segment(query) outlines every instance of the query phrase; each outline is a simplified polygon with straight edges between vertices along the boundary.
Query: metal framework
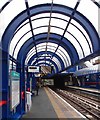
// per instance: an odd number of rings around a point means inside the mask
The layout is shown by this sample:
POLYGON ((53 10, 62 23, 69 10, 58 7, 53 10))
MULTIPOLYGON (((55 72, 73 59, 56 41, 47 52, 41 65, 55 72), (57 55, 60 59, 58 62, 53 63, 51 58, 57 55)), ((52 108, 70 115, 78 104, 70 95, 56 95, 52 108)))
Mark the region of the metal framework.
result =
MULTIPOLYGON (((25 62, 27 58, 29 58, 27 62, 28 65, 42 65, 44 64, 49 66, 52 64, 54 67, 53 73, 50 75, 52 76, 67 70, 70 72, 70 68, 75 68, 75 66, 99 55, 100 55, 100 39, 98 33, 92 23, 92 22, 79 12, 78 13, 78 8, 81 2, 81 0, 77 0, 77 1, 74 8, 58 4, 53 3, 54 1, 52 0, 52 3, 39 4, 35 6, 30 7, 29 5, 29 1, 25 0, 24 2, 25 6, 25 10, 22 11, 13 18, 5 29, 2 36, 1 35, 0 48, 0 54, 2 54, 1 58, 0 59, 0 67, 3 72, 1 73, 0 71, 0 77, 3 76, 1 80, 0 92, 2 92, 2 98, 0 98, 0 102, 5 101, 5 105, 0 106, 2 109, 2 117, 3 119, 8 118, 18 118, 25 113, 25 99, 23 99, 21 95, 25 90, 25 74, 27 73, 28 77, 26 83, 27 81, 27 85, 26 88, 30 87, 29 86, 29 80, 32 75, 27 72, 27 65, 25 65, 25 62), (16 66, 16 71, 20 73, 20 102, 18 106, 16 108, 16 114, 15 112, 10 110, 10 99, 9 72, 9 65, 10 67, 9 61, 12 61, 16 66), (73 33, 71 33, 68 29, 70 25, 71 25, 81 33, 85 40, 87 44, 89 50, 89 54, 87 55, 86 55, 82 45, 79 40, 75 37, 73 33), (11 56, 9 50, 11 43, 14 39, 15 35, 16 37, 18 33, 22 34, 20 32, 28 23, 29 25, 29 30, 28 30, 18 38, 14 48, 11 56), (72 63, 68 66, 64 66, 64 62, 57 53, 59 53, 59 51, 58 51, 60 47, 64 49, 68 55, 70 59, 70 63, 72 63), (67 23, 66 24, 65 28, 61 27, 58 25, 52 25, 51 23, 52 19, 59 20, 60 20, 67 23), (49 17, 49 21, 48 24, 42 25, 40 25, 36 27, 34 27, 34 22, 40 20, 45 19, 49 17), (80 47, 83 58, 80 58, 76 46, 70 41, 75 40, 79 46, 80 47), (38 51, 37 45, 42 44, 42 43, 46 43, 45 50, 38 51), (57 46, 53 53, 52 51, 54 48, 53 46, 48 52, 49 41, 51 43, 57 44, 57 46), (68 16, 69 20, 65 19, 66 18, 55 17, 51 14, 57 14, 65 16, 68 16), (58 33, 57 35, 56 31, 51 32, 52 27, 62 31, 63 31, 63 34, 58 33), (42 31, 35 34, 35 30, 37 30, 41 28, 49 28, 44 32, 42 31), (84 29, 85 33, 72 22, 73 19, 76 23, 77 23, 84 29), (18 43, 19 45, 22 41, 23 45, 19 48, 17 56, 15 59, 14 57, 18 48, 18 43), (47 14, 45 13, 50 13, 50 16, 45 16, 34 18, 34 16, 37 16, 43 14, 47 14), (23 39, 29 32, 32 35, 23 42, 23 39), (30 56, 33 52, 32 51, 30 55, 30 50, 34 47, 34 51, 36 54, 30 57, 30 56), (67 38, 66 33, 67 33, 73 38, 72 40, 67 38), (39 56, 44 55, 45 60, 39 56), (57 60, 60 64, 59 67, 56 62, 57 60), (52 58, 56 58, 55 62, 52 58), (48 54, 48 57, 46 57, 46 54, 48 54), (36 59, 36 61, 32 60, 36 59)), ((1 17, 4 11, 13 1, 14 0, 9 0, 3 3, 0 10, 1 15, 1 17)), ((94 4, 98 9, 100 8, 100 4, 94 0, 89 0, 92 1, 93 6, 94 4)), ((68 62, 68 58, 66 56, 66 63, 68 62)), ((62 51, 62 56, 64 59, 64 55, 62 51)), ((61 53, 61 48, 60 51, 61 53)), ((1 119, 1 114, 0 117, 1 119)))

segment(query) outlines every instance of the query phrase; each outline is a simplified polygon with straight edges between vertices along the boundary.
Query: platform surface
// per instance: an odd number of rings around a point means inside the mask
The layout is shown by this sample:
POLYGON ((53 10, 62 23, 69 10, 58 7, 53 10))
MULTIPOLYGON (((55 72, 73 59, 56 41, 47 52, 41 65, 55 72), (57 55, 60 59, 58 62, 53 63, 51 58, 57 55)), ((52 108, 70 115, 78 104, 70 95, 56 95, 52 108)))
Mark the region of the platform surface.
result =
POLYGON ((42 87, 41 89, 40 87, 39 94, 37 97, 36 95, 32 97, 32 106, 30 112, 29 112, 23 116, 22 120, 25 118, 58 118, 54 109, 45 91, 42 87))
POLYGON ((67 120, 71 119, 73 118, 82 120, 81 119, 85 117, 82 115, 75 109, 67 103, 58 95, 53 91, 51 89, 47 88, 42 88, 39 90, 39 94, 37 97, 36 95, 32 97, 32 105, 31 109, 28 113, 23 116, 22 120, 26 119, 27 118, 47 118, 45 119, 50 118, 56 118, 56 120, 59 120, 63 118, 67 120))

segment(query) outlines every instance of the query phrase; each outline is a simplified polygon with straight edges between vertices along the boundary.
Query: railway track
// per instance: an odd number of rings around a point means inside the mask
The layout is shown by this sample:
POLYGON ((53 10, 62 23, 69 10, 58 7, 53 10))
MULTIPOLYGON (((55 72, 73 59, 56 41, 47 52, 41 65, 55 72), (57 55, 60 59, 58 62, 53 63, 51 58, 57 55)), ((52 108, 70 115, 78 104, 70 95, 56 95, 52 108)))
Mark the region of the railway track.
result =
POLYGON ((74 90, 76 89, 73 90, 69 89, 68 91, 74 94, 78 93, 76 94, 89 99, 97 102, 100 104, 100 95, 99 94, 95 95, 92 93, 90 94, 89 92, 85 92, 80 90, 74 90))
POLYGON ((54 91, 60 95, 60 96, 74 107, 81 113, 85 116, 86 116, 87 119, 92 120, 100 120, 100 106, 97 101, 88 99, 82 96, 71 93, 67 91, 57 89, 54 91))

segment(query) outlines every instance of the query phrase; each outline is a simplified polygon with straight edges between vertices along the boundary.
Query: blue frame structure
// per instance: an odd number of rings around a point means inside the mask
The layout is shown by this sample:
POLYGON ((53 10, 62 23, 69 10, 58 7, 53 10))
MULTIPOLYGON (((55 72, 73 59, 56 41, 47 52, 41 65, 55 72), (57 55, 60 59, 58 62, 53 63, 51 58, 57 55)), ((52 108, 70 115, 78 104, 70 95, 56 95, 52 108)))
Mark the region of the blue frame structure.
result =
MULTIPOLYGON (((32 64, 35 65, 40 65, 45 64, 49 66, 51 64, 46 63, 45 61, 47 61, 48 61, 54 65, 56 69, 56 71, 53 70, 53 74, 51 74, 51 76, 55 74, 60 73, 71 68, 75 68, 75 66, 79 64, 97 56, 100 55, 100 39, 98 34, 91 22, 83 15, 77 11, 77 8, 79 4, 79 2, 77 2, 73 10, 72 8, 66 6, 55 4, 53 4, 52 10, 51 7, 52 4, 43 4, 34 6, 30 8, 29 7, 28 2, 26 2, 26 10, 23 11, 12 20, 6 29, 2 37, 0 45, 0 53, 2 54, 2 58, 0 58, 0 66, 3 72, 1 73, 0 73, 2 77, 2 86, 0 90, 2 94, 2 99, 0 98, 1 101, 5 101, 6 102, 4 105, 0 106, 1 109, 2 107, 2 117, 3 119, 8 118, 20 118, 25 112, 25 98, 23 98, 22 93, 24 92, 25 95, 25 85, 30 86, 29 85, 29 78, 32 77, 32 74, 27 75, 27 80, 26 80, 25 75, 27 72, 27 66, 25 66, 25 61, 30 50, 35 46, 35 50, 36 54, 31 57, 28 62, 28 65, 31 65, 32 61, 36 58, 36 61, 32 64), (69 21, 65 20, 68 23, 65 29, 61 28, 62 27, 53 26, 53 27, 64 30, 63 35, 56 34, 55 31, 53 33, 47 34, 50 32, 49 31, 47 32, 34 35, 34 29, 40 28, 43 27, 48 27, 46 26, 40 26, 36 28, 33 28, 32 23, 31 17, 43 13, 50 13, 50 12, 54 13, 58 13, 70 17, 69 21), (90 55, 86 56, 85 57, 84 52, 81 45, 72 33, 69 32, 70 35, 73 36, 78 43, 82 51, 84 58, 79 60, 79 56, 77 51, 72 43, 64 36, 67 31, 69 24, 71 24, 77 28, 79 31, 79 28, 73 24, 71 22, 72 19, 79 23, 84 29, 87 33, 88 34, 92 44, 93 50, 94 51, 92 51, 89 43, 84 34, 80 29, 81 34, 82 33, 86 40, 90 50, 90 55), (13 66, 13 62, 16 66, 16 71, 20 73, 20 103, 16 108, 15 112, 10 110, 10 89, 9 82, 10 84, 9 73, 9 60, 13 61, 12 62, 12 66, 13 66), (30 30, 31 31, 26 32, 18 41, 13 52, 12 56, 9 55, 9 52, 10 44, 14 36, 21 28, 25 26, 26 22, 25 24, 21 26, 21 25, 24 21, 29 20, 30 30), (71 61, 71 65, 66 67, 65 68, 64 63, 62 59, 57 55, 57 51, 59 47, 60 46, 65 49, 66 53, 68 53, 69 56, 71 61), (43 43, 48 43, 46 42, 54 43, 58 45, 55 51, 54 52, 48 51, 44 51, 38 52, 37 49, 37 45, 43 43), (21 40, 28 32, 31 32, 32 36, 23 44, 18 53, 16 59, 14 58, 15 50, 18 44, 21 40), (52 58, 46 58, 44 62, 43 59, 38 58, 40 57, 38 56, 44 54, 50 54, 52 58), (60 71, 57 65, 53 60, 52 62, 53 57, 55 57, 60 63, 61 69, 60 71), (38 63, 38 61, 42 61, 41 63, 38 63), (49 35, 49 39, 47 40, 48 35, 49 35), (26 85, 25 81, 28 83, 26 85)), ((11 1, 7 2, 6 2, 0 11, 1 13, 5 8, 11 1)), ((98 3, 94 1, 95 4, 100 8, 99 4, 98 3)), ((64 19, 59 18, 55 16, 56 19, 60 19, 64 21, 64 19)), ((54 17, 50 16, 49 22, 51 18, 53 18, 54 17)), ((68 61, 68 58, 66 58, 66 61, 68 61)), ((43 18, 42 17, 37 19, 35 20, 43 18)), ((50 27, 50 24, 47 26, 50 27)), ((48 17, 43 17, 45 18, 47 18, 48 17)), ((34 77, 33 80, 34 82, 34 77)))

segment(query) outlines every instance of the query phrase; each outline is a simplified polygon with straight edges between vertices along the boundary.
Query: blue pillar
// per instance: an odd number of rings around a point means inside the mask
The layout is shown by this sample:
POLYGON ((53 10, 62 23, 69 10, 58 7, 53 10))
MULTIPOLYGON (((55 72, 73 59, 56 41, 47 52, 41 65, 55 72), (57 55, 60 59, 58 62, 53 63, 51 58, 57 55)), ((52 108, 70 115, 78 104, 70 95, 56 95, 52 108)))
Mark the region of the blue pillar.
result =
POLYGON ((30 78, 31 76, 29 72, 28 71, 27 69, 27 76, 26 89, 28 91, 30 91, 30 78))
POLYGON ((2 101, 6 103, 3 105, 2 106, 2 118, 4 119, 9 118, 10 112, 10 98, 9 93, 10 91, 9 90, 10 86, 8 86, 9 80, 9 76, 8 65, 9 67, 8 60, 9 60, 8 57, 9 59, 8 54, 9 53, 2 51, 2 59, 0 60, 0 64, 2 60, 2 70, 1 68, 2 72, 2 92, 1 90, 2 94, 2 101))
POLYGON ((34 91, 36 84, 36 79, 34 73, 32 75, 32 88, 34 91))
POLYGON ((21 65, 21 63, 20 65, 18 62, 16 71, 20 73, 20 103, 17 107, 17 111, 16 111, 21 117, 25 112, 25 80, 24 71, 21 65))

